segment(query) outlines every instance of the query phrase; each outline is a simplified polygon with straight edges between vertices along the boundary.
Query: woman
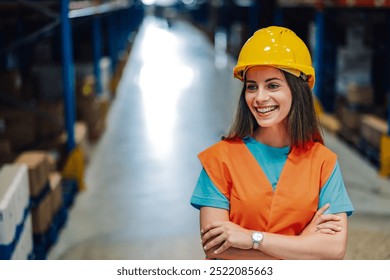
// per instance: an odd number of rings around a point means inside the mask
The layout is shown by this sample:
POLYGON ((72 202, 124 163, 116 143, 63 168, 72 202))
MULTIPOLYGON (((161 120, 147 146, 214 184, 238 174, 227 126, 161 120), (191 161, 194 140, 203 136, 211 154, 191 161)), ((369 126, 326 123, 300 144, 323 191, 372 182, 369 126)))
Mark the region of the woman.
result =
POLYGON ((245 44, 240 53, 237 65, 234 69, 234 76, 244 82, 234 122, 227 136, 221 141, 199 154, 203 169, 191 199, 191 204, 200 210, 200 218, 202 241, 207 258, 230 259, 343 259, 347 242, 347 218, 354 210, 345 188, 336 155, 325 147, 320 133, 311 90, 315 81, 315 72, 311 64, 310 54, 305 44, 296 34, 287 28, 272 26, 257 31, 245 44))

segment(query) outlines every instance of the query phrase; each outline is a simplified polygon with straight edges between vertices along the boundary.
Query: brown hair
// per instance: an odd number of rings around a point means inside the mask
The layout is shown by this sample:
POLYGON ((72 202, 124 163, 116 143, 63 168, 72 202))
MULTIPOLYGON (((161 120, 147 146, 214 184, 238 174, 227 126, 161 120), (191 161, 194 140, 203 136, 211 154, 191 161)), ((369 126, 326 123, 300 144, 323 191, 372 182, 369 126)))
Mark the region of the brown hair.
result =
MULTIPOLYGON (((307 149, 311 143, 316 142, 324 143, 321 133, 317 114, 316 114, 312 92, 307 82, 300 78, 281 70, 285 77, 292 94, 292 103, 290 111, 287 117, 287 130, 290 137, 291 146, 290 151, 293 147, 307 149)), ((246 87, 246 77, 245 77, 242 90, 238 102, 237 110, 228 134, 223 137, 223 139, 228 139, 243 138, 248 136, 252 136, 255 131, 259 126, 256 120, 252 114, 246 103, 245 97, 246 87)))

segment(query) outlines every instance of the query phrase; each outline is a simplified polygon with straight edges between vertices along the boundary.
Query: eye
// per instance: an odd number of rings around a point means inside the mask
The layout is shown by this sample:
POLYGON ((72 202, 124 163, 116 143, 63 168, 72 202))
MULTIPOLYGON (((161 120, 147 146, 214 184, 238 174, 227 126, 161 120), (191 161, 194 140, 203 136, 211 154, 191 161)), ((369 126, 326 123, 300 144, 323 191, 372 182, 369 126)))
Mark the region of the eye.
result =
POLYGON ((256 84, 254 84, 250 83, 252 84, 247 84, 246 86, 246 90, 252 92, 257 91, 258 87, 256 84))
POLYGON ((271 90, 275 90, 279 88, 281 86, 279 84, 275 83, 269 83, 267 87, 271 90))

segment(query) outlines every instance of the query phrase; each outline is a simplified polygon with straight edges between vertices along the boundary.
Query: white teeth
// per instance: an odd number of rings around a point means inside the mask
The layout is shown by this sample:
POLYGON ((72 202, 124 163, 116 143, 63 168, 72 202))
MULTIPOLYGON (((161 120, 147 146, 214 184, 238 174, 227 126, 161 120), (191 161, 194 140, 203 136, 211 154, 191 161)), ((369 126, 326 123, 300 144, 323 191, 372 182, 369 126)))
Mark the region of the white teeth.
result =
POLYGON ((278 107, 276 106, 271 106, 267 107, 264 107, 255 109, 258 111, 256 112, 263 113, 267 113, 272 111, 276 109, 278 107))

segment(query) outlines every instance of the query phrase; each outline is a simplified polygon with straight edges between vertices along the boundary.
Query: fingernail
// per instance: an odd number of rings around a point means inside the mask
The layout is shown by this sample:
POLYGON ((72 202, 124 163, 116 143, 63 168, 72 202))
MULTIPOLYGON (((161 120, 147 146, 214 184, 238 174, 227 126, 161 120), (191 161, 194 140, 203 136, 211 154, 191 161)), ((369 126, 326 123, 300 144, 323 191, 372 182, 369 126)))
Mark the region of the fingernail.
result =
POLYGON ((205 250, 207 250, 207 245, 202 248, 205 250))
POLYGON ((202 228, 200 232, 203 234, 204 230, 202 228))

